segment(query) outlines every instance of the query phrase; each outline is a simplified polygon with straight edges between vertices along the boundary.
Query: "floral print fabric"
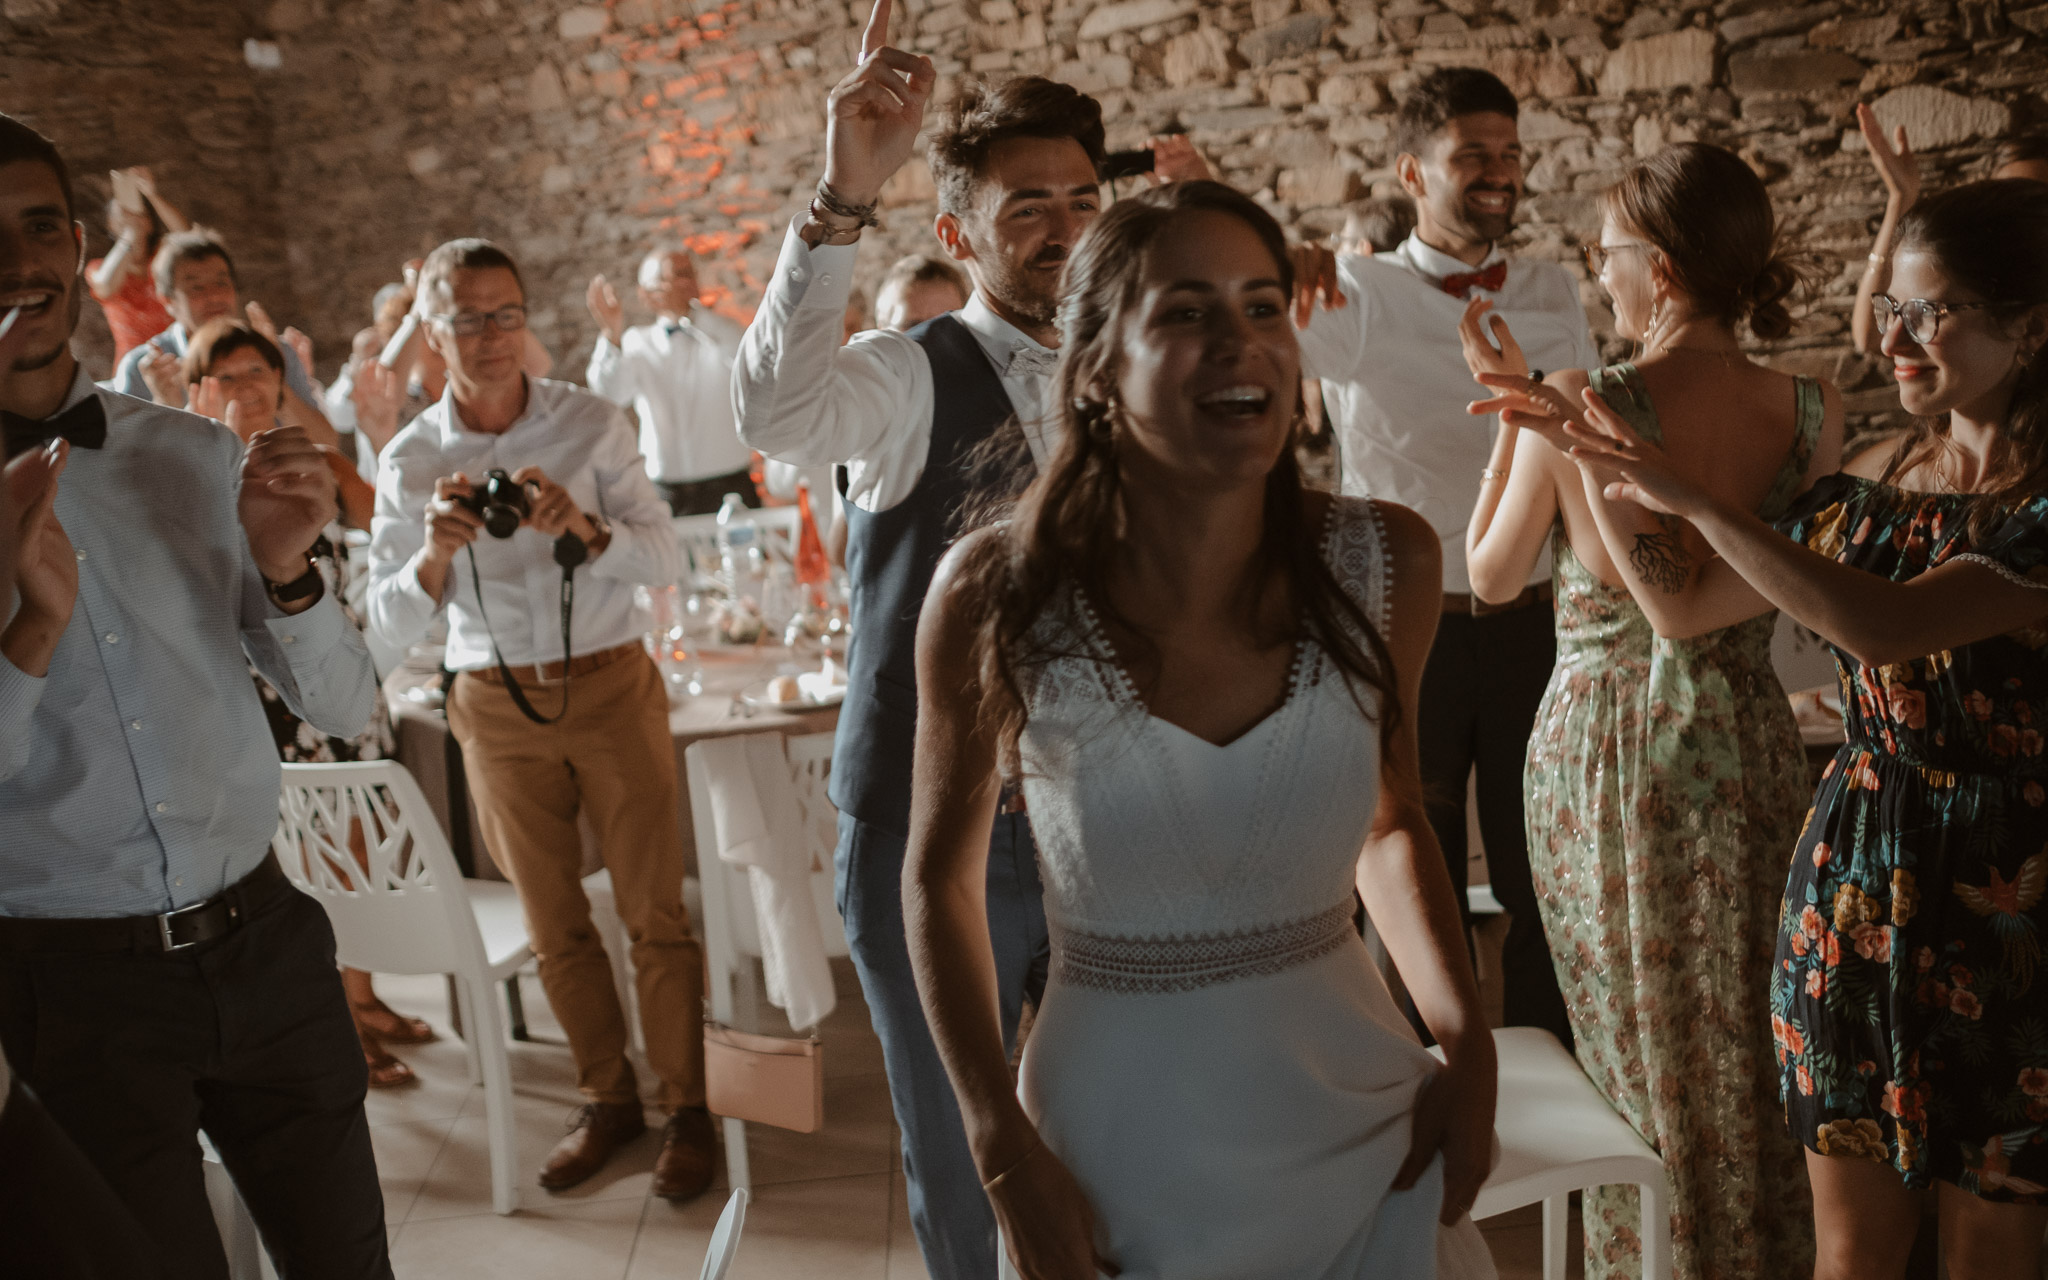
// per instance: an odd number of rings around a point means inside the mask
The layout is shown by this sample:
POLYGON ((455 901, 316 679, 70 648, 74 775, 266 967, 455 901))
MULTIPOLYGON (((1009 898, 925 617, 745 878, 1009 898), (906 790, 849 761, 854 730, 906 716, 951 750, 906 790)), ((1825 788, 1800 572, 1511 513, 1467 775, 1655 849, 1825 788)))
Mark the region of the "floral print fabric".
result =
MULTIPOLYGON (((1684 641, 1659 639, 1628 592, 1601 583, 1559 538, 1555 562, 1558 663, 1537 718, 1524 781, 1531 861, 1549 944, 1572 1019, 1579 1062, 1616 1108, 1663 1157, 1670 1177, 1675 1274, 1685 1280, 1807 1275, 1812 1267, 1811 1212, 1801 1153, 1779 1125, 1767 1001, 1785 867, 1808 797, 1803 747, 1769 655, 1775 613, 1684 641)), ((1639 1195, 1619 1185, 1584 1193, 1585 1274, 1589 1279, 1640 1276, 1639 1195)), ((1808 466, 1823 417, 1818 384, 1802 379, 1794 445, 1762 510, 1769 519, 1786 509, 1808 466)), ((1592 385, 1645 439, 1661 439, 1655 413, 1632 365, 1595 371, 1592 385)))
MULTIPOLYGON (((281 758, 286 763, 321 763, 367 761, 388 758, 395 753, 395 733, 380 689, 369 724, 352 739, 330 737, 293 714, 276 690, 251 663, 249 668, 281 758)), ((313 549, 328 592, 336 598, 348 623, 360 629, 362 624, 356 610, 346 602, 347 589, 352 578, 340 525, 330 525, 313 549)))
MULTIPOLYGON (((1793 1136, 1819 1153, 1889 1162, 1916 1189, 1942 1179, 1987 1199, 2033 1203, 2048 1199, 2048 974, 2042 973, 2042 930, 2048 923, 2048 762, 2042 733, 2048 729, 2048 632, 2030 629, 1900 664, 1869 668, 1837 649, 1848 741, 1828 767, 1791 865, 1772 987, 1772 1016, 1785 1110, 1793 1136)), ((2048 579, 2048 497, 2029 504, 1980 546, 1969 545, 1968 496, 1917 493, 1837 475, 1804 496, 1780 527, 1813 550, 1899 582, 1956 558, 1989 559, 2013 576, 2048 579)))

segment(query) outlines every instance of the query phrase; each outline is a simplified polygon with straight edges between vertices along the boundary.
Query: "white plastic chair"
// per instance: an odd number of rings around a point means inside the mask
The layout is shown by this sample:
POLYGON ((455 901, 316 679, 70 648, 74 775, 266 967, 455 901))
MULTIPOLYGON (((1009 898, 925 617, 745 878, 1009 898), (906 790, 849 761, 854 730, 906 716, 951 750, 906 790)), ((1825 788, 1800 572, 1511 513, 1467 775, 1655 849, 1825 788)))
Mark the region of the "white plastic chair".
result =
POLYGON ((1542 1203, 1544 1280, 1565 1280, 1567 1261, 1569 1195, 1572 1191, 1614 1184, 1636 1184, 1640 1190, 1644 1280, 1671 1280, 1670 1214, 1664 1168, 1658 1155, 1613 1108, 1554 1036, 1538 1028, 1514 1027, 1494 1031, 1500 1070, 1496 1130, 1502 1159, 1480 1191, 1470 1216, 1482 1220, 1536 1202, 1542 1203))
POLYGON ((474 1080, 484 1084, 494 1209, 508 1215, 518 1208, 516 1136, 505 1024, 497 1008, 495 990, 533 957, 516 891, 509 883, 465 879, 417 783, 400 763, 388 761, 284 765, 280 828, 272 845, 289 879, 321 902, 334 929, 340 964, 372 972, 453 975, 474 1080), (367 873, 357 861, 348 837, 359 822, 368 857, 367 873))
MULTIPOLYGON (((694 745, 684 751, 701 883, 702 922, 713 1019, 749 1030, 757 1025, 760 998, 759 961, 763 951, 749 876, 734 873, 718 857, 719 842, 708 774, 700 751, 694 745)), ((791 767, 791 791, 786 799, 801 809, 805 844, 812 861, 811 886, 827 956, 843 957, 850 953, 833 892, 833 860, 837 837, 837 811, 826 794, 834 734, 828 732, 786 737, 784 745, 791 767)), ((739 1189, 751 1188, 744 1122, 728 1117, 722 1119, 730 1186, 739 1189)))
POLYGON ((716 1224, 698 1280, 724 1280, 736 1251, 743 1230, 746 1210, 751 1195, 745 1188, 736 1188, 732 1192, 716 1224))

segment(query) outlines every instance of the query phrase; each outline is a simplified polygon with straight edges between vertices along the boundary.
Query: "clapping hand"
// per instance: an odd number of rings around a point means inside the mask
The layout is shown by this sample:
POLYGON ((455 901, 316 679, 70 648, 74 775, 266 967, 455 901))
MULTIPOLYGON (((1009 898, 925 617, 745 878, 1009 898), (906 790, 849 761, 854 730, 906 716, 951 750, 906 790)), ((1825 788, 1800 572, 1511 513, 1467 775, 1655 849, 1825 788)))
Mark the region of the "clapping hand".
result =
POLYGON ((1333 310, 1346 306, 1348 300, 1342 291, 1338 276, 1335 252, 1325 246, 1310 244, 1297 244, 1290 247, 1293 272, 1293 317, 1296 328, 1306 328, 1311 321, 1319 301, 1324 308, 1333 310))
POLYGON ((624 328, 624 308, 615 288, 602 273, 592 277, 586 293, 587 308, 602 330, 606 339, 615 347, 620 344, 624 328))
POLYGON ((1094 1213, 1077 1181, 1056 1155, 1040 1141, 1021 1159, 986 1186, 1012 1264, 1023 1280, 1096 1280, 1097 1275, 1118 1276, 1121 1269, 1098 1253, 1094 1241, 1094 1213))
POLYGON ((1489 397, 1468 403, 1467 412, 1477 416, 1500 414, 1504 426, 1533 432, 1560 451, 1567 451, 1573 441, 1563 433, 1576 408, 1563 393, 1531 375, 1526 358, 1502 316, 1488 314, 1493 302, 1475 297, 1467 306, 1458 326, 1464 358, 1476 381, 1497 393, 1489 397))
POLYGON ((862 36, 859 66, 835 86, 828 99, 825 182, 840 199, 863 206, 877 202, 883 186, 911 155, 937 77, 931 60, 885 45, 892 0, 877 0, 862 36))
POLYGON ((186 405, 186 390, 179 358, 162 348, 151 346, 139 361, 139 370, 155 401, 168 407, 181 408, 186 405))
POLYGON ((405 397, 404 377, 396 370, 385 366, 373 354, 356 362, 349 397, 356 411, 358 426, 380 451, 398 431, 398 416, 405 397))
POLYGON ((0 549, 11 548, 9 560, 0 570, 0 587, 11 577, 18 604, 10 618, 0 613, 0 644, 7 660, 29 676, 44 676, 59 639, 71 620, 78 589, 78 559, 54 511, 59 478, 68 461, 69 443, 61 440, 23 452, 6 463, 4 478, 7 501, 4 510, 9 526, 0 537, 0 549))
POLYGON ((227 396, 219 379, 207 375, 192 387, 187 406, 190 412, 225 424, 227 420, 227 396))
POLYGON ((1707 494, 1675 470, 1663 450, 1641 439, 1590 387, 1583 393, 1584 409, 1582 420, 1566 424, 1565 431, 1573 443, 1567 451, 1574 461, 1604 482, 1603 494, 1609 501, 1631 501, 1655 513, 1691 518, 1709 502, 1707 494))
POLYGON ((1185 134, 1172 134, 1152 137, 1147 144, 1153 153, 1154 168, 1146 177, 1153 186, 1179 181, 1214 180, 1215 175, 1212 168, 1185 134))
POLYGON ((320 450, 300 426, 269 427, 251 436, 244 458, 238 504, 239 515, 257 567, 271 583, 296 581, 305 571, 307 553, 322 531, 338 514, 335 478, 320 450))
POLYGON ((1909 144, 1904 126, 1897 126, 1894 131, 1895 144, 1888 143, 1883 129, 1870 105, 1860 102, 1856 109, 1857 121, 1875 166, 1888 190, 1890 201, 1902 209, 1910 207, 1917 199, 1921 186, 1917 157, 1909 144))

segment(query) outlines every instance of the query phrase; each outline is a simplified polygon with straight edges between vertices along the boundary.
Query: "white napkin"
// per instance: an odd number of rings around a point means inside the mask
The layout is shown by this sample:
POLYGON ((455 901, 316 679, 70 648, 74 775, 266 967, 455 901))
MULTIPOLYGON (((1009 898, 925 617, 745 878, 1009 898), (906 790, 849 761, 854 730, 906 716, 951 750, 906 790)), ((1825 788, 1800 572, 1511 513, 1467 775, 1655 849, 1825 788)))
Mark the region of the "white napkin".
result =
POLYGON ((810 881, 812 870, 803 837, 801 809, 781 734, 770 732, 708 739, 697 745, 707 773, 720 861, 746 868, 759 931, 768 1000, 787 1012, 791 1026, 800 1031, 815 1025, 836 1007, 836 995, 810 881))

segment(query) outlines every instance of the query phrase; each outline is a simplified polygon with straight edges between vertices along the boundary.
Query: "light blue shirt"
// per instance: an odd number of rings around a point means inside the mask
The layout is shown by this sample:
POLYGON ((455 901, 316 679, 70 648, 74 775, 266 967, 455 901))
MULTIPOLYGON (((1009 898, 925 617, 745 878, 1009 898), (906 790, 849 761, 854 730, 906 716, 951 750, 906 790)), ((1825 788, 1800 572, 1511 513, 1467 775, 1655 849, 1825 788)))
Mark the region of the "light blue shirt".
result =
MULTIPOLYGON (((153 351, 160 349, 182 359, 188 349, 189 337, 182 325, 174 323, 167 329, 131 349, 121 360, 112 377, 105 385, 122 394, 146 400, 152 399, 152 393, 141 371, 141 361, 153 351)), ((290 345, 280 345, 284 363, 284 378, 287 386, 309 404, 319 407, 320 401, 313 388, 308 374, 290 345)))
POLYGON ((78 601, 44 678, 30 677, 0 656, 0 917, 89 917, 152 915, 203 901, 257 869, 278 823, 280 761, 247 664, 253 662, 301 719, 329 735, 351 737, 367 724, 377 692, 366 644, 331 594, 297 615, 285 616, 270 601, 236 511, 242 442, 208 419, 99 389, 81 371, 63 407, 98 394, 109 416, 104 449, 72 449, 54 508, 79 560, 78 601))

